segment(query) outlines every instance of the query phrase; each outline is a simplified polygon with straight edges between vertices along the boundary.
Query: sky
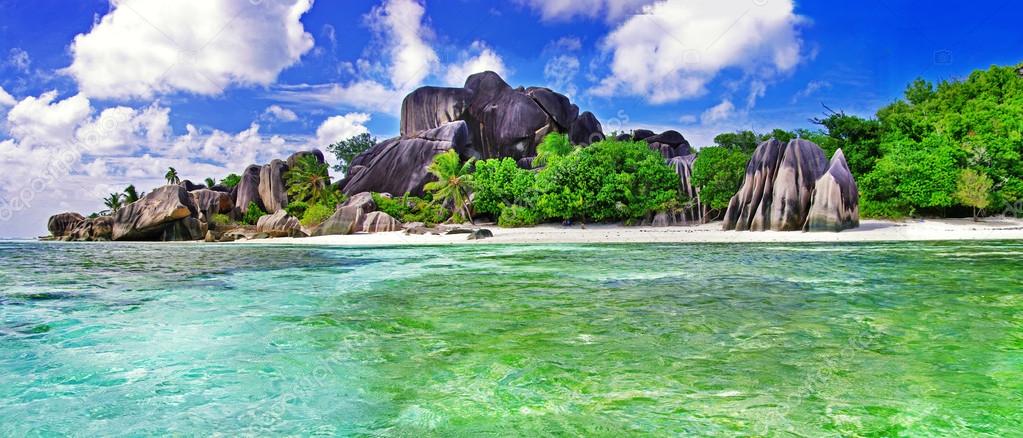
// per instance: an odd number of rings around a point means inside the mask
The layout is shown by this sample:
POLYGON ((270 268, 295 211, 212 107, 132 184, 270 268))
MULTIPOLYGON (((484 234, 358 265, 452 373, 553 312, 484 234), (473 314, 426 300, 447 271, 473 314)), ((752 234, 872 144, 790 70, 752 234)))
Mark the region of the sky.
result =
POLYGON ((544 85, 570 96, 582 109, 595 112, 607 132, 641 128, 678 130, 697 147, 709 145, 716 134, 742 129, 766 132, 774 128, 815 128, 809 121, 829 108, 867 117, 901 96, 906 84, 919 76, 932 81, 962 78, 975 69, 1021 62, 1023 5, 1012 1, 933 1, 867 0, 854 4, 782 0, 199 0, 0 0, 0 238, 46 235, 46 218, 61 211, 94 212, 103 209, 101 198, 132 183, 144 191, 162 184, 167 167, 174 166, 183 179, 219 178, 248 166, 366 132, 382 139, 397 135, 401 99, 420 85, 461 86, 468 74, 493 69, 514 86, 544 85))

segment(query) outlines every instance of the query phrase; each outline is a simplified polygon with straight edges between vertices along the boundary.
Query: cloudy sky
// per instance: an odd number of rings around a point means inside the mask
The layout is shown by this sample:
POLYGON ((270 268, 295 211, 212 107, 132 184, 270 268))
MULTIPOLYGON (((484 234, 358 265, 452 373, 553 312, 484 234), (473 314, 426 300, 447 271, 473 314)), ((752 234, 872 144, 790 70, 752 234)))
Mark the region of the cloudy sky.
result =
POLYGON ((786 0, 317 0, 0 0, 0 238, 45 235, 45 220, 51 214, 67 210, 88 213, 102 209, 101 197, 133 183, 145 191, 160 184, 167 166, 175 166, 182 177, 197 181, 241 171, 246 166, 366 131, 382 138, 396 135, 401 97, 421 85, 461 85, 468 73, 496 70, 514 85, 546 85, 564 93, 600 118, 606 131, 639 128, 678 129, 697 146, 708 145, 715 134, 731 130, 811 127, 806 119, 822 114, 823 106, 867 116, 899 96, 906 83, 919 76, 934 80, 962 77, 975 68, 1020 62, 1023 36, 1018 30, 1023 7, 1014 1, 928 2, 869 0, 854 5, 786 0))

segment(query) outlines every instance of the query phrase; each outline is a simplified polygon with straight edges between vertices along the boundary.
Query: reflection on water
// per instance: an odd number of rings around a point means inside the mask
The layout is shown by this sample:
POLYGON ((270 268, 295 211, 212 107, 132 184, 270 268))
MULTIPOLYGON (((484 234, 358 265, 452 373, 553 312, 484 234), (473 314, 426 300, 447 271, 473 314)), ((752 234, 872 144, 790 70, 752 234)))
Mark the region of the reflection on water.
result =
POLYGON ((1011 435, 1023 420, 1023 244, 1007 242, 830 245, 588 245, 356 248, 173 244, 78 244, 0 243, 0 436, 121 434, 128 435, 415 435, 806 435, 1011 435))

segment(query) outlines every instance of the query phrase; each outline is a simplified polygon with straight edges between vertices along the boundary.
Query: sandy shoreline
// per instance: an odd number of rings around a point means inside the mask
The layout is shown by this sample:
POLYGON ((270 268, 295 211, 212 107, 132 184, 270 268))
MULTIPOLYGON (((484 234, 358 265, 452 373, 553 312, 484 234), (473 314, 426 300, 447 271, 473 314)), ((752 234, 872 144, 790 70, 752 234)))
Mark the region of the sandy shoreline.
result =
POLYGON ((587 243, 749 243, 920 241, 963 240, 1023 240, 1023 220, 1014 218, 990 218, 976 223, 968 219, 916 220, 899 222, 876 220, 863 220, 860 228, 836 233, 770 232, 744 232, 722 231, 720 222, 691 227, 627 227, 615 225, 589 225, 584 229, 578 226, 566 227, 551 224, 528 228, 504 229, 491 224, 480 225, 494 232, 494 237, 483 240, 467 240, 466 235, 406 235, 402 232, 344 235, 303 238, 282 238, 242 242, 253 243, 355 246, 402 245, 587 243))

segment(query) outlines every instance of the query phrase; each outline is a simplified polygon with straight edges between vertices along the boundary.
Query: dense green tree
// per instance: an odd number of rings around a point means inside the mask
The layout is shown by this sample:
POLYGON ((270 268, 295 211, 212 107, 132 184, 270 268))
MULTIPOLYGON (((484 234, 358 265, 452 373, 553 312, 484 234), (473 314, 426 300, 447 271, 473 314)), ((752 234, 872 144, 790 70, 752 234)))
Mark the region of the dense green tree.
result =
POLYGON ((204 182, 207 188, 211 188, 215 186, 217 184, 216 183, 215 179, 211 177, 206 177, 208 178, 205 178, 204 182))
POLYGON ((476 213, 488 214, 498 217, 505 208, 514 205, 526 206, 532 203, 531 195, 535 178, 535 172, 519 168, 515 160, 507 158, 476 161, 473 176, 473 206, 476 213))
POLYGON ((537 192, 536 209, 547 219, 579 219, 599 222, 621 220, 629 222, 636 221, 661 208, 672 200, 678 200, 678 177, 657 152, 651 151, 645 142, 618 141, 613 139, 606 139, 579 150, 561 159, 552 160, 536 177, 536 188, 537 192))
POLYGON ((228 188, 233 188, 239 184, 242 178, 238 175, 233 173, 228 175, 224 178, 220 180, 220 184, 228 188))
POLYGON ((973 211, 973 220, 978 221, 978 210, 982 210, 990 204, 990 191, 993 184, 992 180, 987 176, 972 169, 964 169, 960 174, 957 182, 956 199, 964 205, 972 207, 973 211))
POLYGON ((820 145, 830 157, 837 149, 842 149, 850 169, 854 176, 861 177, 872 171, 881 154, 880 149, 882 126, 879 121, 865 119, 855 116, 846 115, 842 112, 831 111, 824 119, 812 119, 814 123, 823 127, 826 130, 818 135, 812 134, 802 136, 820 145))
POLYGON ((342 174, 346 174, 349 165, 355 157, 372 147, 377 143, 377 139, 368 133, 363 133, 337 142, 327 146, 327 151, 335 156, 340 163, 333 166, 333 170, 342 174))
POLYGON ((707 147, 700 150, 696 160, 693 164, 692 179, 694 186, 698 188, 702 204, 708 208, 720 212, 726 209, 731 198, 740 187, 745 176, 745 170, 751 155, 741 150, 722 147, 707 147))

